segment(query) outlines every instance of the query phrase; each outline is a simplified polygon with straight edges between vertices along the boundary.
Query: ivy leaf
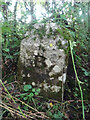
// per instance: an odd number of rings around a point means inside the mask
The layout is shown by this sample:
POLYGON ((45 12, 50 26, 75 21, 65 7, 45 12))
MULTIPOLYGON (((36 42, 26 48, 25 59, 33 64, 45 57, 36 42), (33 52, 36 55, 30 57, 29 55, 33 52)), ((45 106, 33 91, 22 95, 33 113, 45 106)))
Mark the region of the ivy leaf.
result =
POLYGON ((31 85, 24 85, 24 91, 26 91, 26 92, 30 90, 32 87, 31 85))

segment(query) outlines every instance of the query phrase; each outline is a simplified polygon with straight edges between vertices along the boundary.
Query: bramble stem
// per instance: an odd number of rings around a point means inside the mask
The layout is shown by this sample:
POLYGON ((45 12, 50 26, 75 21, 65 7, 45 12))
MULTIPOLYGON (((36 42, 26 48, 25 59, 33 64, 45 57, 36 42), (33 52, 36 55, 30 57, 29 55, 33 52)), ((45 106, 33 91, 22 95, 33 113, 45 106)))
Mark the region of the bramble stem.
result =
POLYGON ((79 79, 77 73, 74 60, 73 51, 72 52, 73 48, 71 41, 69 39, 70 49, 72 60, 73 66, 76 78, 76 80, 77 80, 80 91, 81 95, 82 107, 83 120, 85 120, 85 115, 84 108, 83 95, 82 89, 80 83, 82 83, 79 79))

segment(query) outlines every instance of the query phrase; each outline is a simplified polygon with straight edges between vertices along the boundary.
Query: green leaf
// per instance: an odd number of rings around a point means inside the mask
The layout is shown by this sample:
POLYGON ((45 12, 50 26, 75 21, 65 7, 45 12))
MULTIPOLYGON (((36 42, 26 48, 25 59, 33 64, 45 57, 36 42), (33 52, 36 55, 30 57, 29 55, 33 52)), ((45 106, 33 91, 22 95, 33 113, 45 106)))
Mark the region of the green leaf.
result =
POLYGON ((32 97, 35 95, 32 93, 31 93, 27 96, 32 97))
POLYGON ((19 55, 19 52, 15 52, 17 53, 14 53, 14 55, 19 55))
POLYGON ((76 98, 78 95, 79 94, 75 94, 76 98))
POLYGON ((10 55, 6 55, 6 58, 13 59, 13 56, 10 55))
POLYGON ((28 91, 33 87, 31 85, 24 85, 24 91, 28 91))
POLYGON ((28 96, 27 96, 22 99, 26 100, 28 99, 28 96))
POLYGON ((36 91, 34 87, 32 90, 32 92, 35 92, 36 91))
POLYGON ((35 95, 38 95, 38 92, 35 92, 35 95))
POLYGON ((28 110, 28 107, 26 106, 24 106, 24 110, 28 110))
POLYGON ((24 94, 20 94, 20 96, 24 96, 28 93, 22 93, 24 94))
POLYGON ((83 73, 87 76, 89 76, 90 72, 89 72, 85 69, 82 67, 80 68, 85 72, 83 73))
POLYGON ((19 98, 22 98, 26 96, 28 94, 26 93, 22 93, 24 94, 16 95, 18 97, 19 95, 19 98))
POLYGON ((80 90, 76 87, 76 89, 75 87, 76 91, 80 90))
POLYGON ((52 116, 55 118, 61 120, 63 120, 62 116, 63 118, 63 115, 59 110, 57 114, 56 113, 52 116))
MULTIPOLYGON (((19 47, 15 44, 10 47, 13 48, 19 47)), ((12 40, 11 39, 11 41, 12 41, 12 40)))
POLYGON ((2 49, 6 52, 9 52, 9 49, 7 48, 2 49))
POLYGON ((40 88, 39 88, 35 91, 40 92, 40 88))
POLYGON ((89 72, 85 71, 84 74, 87 76, 89 76, 89 72))
POLYGON ((54 110, 58 110, 58 106, 57 105, 53 105, 53 108, 54 110))
POLYGON ((57 119, 59 119, 60 118, 58 114, 54 114, 53 117, 57 119))

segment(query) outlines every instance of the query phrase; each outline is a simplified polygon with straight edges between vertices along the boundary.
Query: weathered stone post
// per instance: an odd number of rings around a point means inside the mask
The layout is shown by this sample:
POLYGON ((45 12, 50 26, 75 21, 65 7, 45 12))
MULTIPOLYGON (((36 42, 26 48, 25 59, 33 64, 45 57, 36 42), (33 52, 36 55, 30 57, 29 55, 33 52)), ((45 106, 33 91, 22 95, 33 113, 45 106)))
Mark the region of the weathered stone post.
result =
POLYGON ((54 23, 50 23, 46 24, 40 23, 42 24, 35 24, 32 29, 31 32, 28 32, 28 36, 30 36, 26 39, 22 40, 21 45, 20 52, 20 56, 18 70, 18 78, 21 82, 25 82, 34 86, 34 87, 38 87, 42 89, 41 90, 40 94, 46 97, 58 100, 61 100, 62 96, 62 86, 65 82, 66 78, 67 62, 67 54, 64 52, 67 51, 68 45, 68 41, 63 38, 58 31, 58 29, 62 29, 54 23))

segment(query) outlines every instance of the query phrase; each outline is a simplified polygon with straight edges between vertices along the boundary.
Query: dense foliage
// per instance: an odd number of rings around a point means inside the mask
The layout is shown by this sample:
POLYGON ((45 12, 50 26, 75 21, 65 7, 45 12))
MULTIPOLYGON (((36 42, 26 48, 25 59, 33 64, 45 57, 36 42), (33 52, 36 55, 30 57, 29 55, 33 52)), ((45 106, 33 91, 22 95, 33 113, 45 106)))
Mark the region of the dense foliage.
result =
MULTIPOLYGON (((90 108, 89 101, 89 96, 90 98, 89 89, 89 84, 90 86, 89 79, 90 75, 89 54, 89 48, 90 50, 89 42, 90 38, 89 34, 88 11, 88 4, 90 3, 75 3, 73 7, 71 3, 64 3, 60 5, 56 3, 52 3, 54 4, 54 6, 50 6, 50 4, 46 2, 45 5, 41 4, 45 9, 47 13, 43 15, 43 19, 39 20, 36 19, 36 16, 34 10, 34 4, 29 3, 24 1, 24 3, 23 3, 19 1, 15 3, 13 12, 9 7, 13 5, 12 4, 11 2, 0 2, 0 6, 2 6, 1 12, 2 16, 1 21, 2 19, 2 72, 3 76, 2 77, 3 82, 2 84, 4 89, 1 90, 3 90, 2 95, 2 104, 0 103, 1 107, 4 108, 3 111, 3 116, 14 117, 15 112, 14 108, 15 109, 17 114, 16 118, 23 117, 23 115, 26 120, 26 117, 33 120, 34 119, 54 119, 58 118, 61 120, 81 120, 82 118, 81 102, 81 98, 79 89, 73 68, 72 59, 71 60, 71 55, 70 53, 69 59, 67 75, 67 81, 65 87, 64 103, 61 103, 57 101, 46 99, 43 98, 38 96, 40 89, 35 89, 34 87, 33 89, 31 85, 21 85, 21 88, 17 80, 17 69, 18 61, 20 50, 20 46, 21 40, 25 38, 24 34, 28 31, 32 29, 33 25, 34 24, 40 22, 46 23, 50 22, 54 22, 61 26, 63 30, 63 31, 58 30, 58 31, 65 39, 70 40, 72 41, 73 49, 72 51, 74 56, 75 64, 76 67, 79 80, 82 82, 81 86, 83 91, 84 101, 83 101, 85 105, 85 116, 87 120, 89 120, 89 106, 90 108), (18 9, 19 6, 21 9, 21 17, 17 19, 18 9), (27 23, 26 20, 31 13, 31 22, 27 23), (31 110, 31 114, 29 116, 28 111, 30 112, 31 110), (8 107, 12 107, 13 109, 8 108, 8 107), (14 96, 16 97, 11 97, 14 96), (20 106, 19 108, 17 107, 20 106)), ((45 33, 43 30, 42 32, 42 37, 45 33)))

